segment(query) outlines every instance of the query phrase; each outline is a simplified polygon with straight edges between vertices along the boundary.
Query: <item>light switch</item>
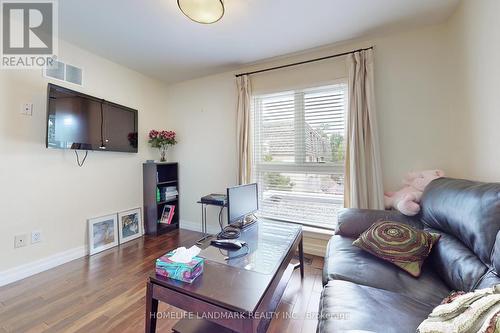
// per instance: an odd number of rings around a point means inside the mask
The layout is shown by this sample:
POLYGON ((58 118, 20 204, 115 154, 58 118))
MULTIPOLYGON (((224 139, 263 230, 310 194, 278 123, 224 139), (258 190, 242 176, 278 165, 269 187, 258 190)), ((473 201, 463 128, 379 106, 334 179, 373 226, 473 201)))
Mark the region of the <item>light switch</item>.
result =
POLYGON ((32 116, 33 112, 33 103, 24 103, 22 106, 21 114, 23 115, 32 116))

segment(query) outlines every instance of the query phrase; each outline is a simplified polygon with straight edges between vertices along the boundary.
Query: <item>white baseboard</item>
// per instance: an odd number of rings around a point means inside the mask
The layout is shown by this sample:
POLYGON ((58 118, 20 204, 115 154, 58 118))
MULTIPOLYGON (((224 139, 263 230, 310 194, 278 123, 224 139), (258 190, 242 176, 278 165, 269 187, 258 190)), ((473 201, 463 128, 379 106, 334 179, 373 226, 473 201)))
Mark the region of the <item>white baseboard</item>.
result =
POLYGON ((8 269, 0 272, 0 286, 6 285, 36 274, 66 263, 70 261, 84 257, 88 254, 88 250, 87 246, 81 246, 46 257, 33 262, 32 262, 8 269))
POLYGON ((305 236, 303 242, 304 246, 304 253, 313 255, 321 257, 324 257, 326 252, 327 243, 322 242, 317 240, 318 239, 313 239, 306 237, 305 236))
POLYGON ((317 230, 310 230, 312 229, 304 226, 304 252, 310 254, 317 256, 323 257, 325 256, 328 242, 333 235, 333 231, 317 230))
MULTIPOLYGON (((193 231, 202 232, 202 229, 201 222, 197 223, 190 221, 180 219, 180 228, 189 230, 193 231)), ((207 232, 210 234, 216 234, 220 232, 220 228, 219 226, 207 225, 207 232)))

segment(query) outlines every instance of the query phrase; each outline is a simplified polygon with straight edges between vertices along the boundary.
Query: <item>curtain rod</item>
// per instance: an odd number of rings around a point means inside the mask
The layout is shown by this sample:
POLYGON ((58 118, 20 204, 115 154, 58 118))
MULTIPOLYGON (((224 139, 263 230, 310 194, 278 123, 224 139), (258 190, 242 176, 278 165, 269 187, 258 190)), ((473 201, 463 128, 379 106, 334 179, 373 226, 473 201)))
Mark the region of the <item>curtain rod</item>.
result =
POLYGON ((269 71, 285 68, 315 62, 338 57, 343 56, 357 52, 366 50, 373 49, 373 46, 367 48, 363 48, 347 52, 336 54, 318 58, 308 60, 289 64, 273 67, 244 73, 236 74, 235 77, 238 77, 246 75, 250 75, 269 71))

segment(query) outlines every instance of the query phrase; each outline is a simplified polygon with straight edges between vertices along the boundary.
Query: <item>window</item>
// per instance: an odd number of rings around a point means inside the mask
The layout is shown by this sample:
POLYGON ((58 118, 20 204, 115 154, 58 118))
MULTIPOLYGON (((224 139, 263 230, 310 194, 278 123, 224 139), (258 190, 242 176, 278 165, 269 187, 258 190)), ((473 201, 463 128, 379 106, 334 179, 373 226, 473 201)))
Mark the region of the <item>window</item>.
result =
POLYGON ((259 207, 261 216, 326 228, 334 228, 336 224, 336 213, 343 205, 345 140, 344 136, 346 119, 347 85, 343 83, 329 86, 257 96, 253 96, 252 111, 254 126, 254 156, 253 175, 259 186, 259 207))

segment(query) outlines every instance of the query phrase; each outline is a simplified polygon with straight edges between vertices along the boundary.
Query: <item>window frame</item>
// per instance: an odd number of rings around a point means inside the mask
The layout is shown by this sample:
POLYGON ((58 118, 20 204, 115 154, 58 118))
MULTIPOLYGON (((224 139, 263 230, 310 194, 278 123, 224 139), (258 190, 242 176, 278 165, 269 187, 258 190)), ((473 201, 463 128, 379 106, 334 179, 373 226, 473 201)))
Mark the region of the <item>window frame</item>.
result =
MULTIPOLYGON (((271 93, 255 94, 252 98, 252 127, 253 141, 252 139, 253 150, 252 175, 253 181, 259 182, 259 177, 257 173, 273 172, 280 173, 325 174, 336 174, 345 175, 345 162, 306 162, 306 155, 307 149, 305 144, 306 140, 304 131, 300 131, 296 134, 296 128, 303 128, 306 123, 306 110, 304 101, 304 97, 309 89, 312 91, 316 89, 327 88, 328 86, 345 85, 345 122, 344 137, 346 136, 347 128, 347 111, 349 98, 347 78, 341 78, 333 81, 323 82, 321 84, 271 93), (274 96, 287 95, 288 93, 294 96, 294 162, 268 162, 264 161, 262 151, 262 105, 255 105, 256 102, 262 103, 264 98, 274 96)), ((327 229, 334 229, 335 225, 330 228, 320 224, 307 223, 306 221, 294 221, 287 218, 280 218, 272 217, 272 219, 296 223, 313 227, 327 229)), ((262 201, 262 190, 258 190, 259 201, 262 201)), ((343 198, 336 203, 343 205, 343 198)))

